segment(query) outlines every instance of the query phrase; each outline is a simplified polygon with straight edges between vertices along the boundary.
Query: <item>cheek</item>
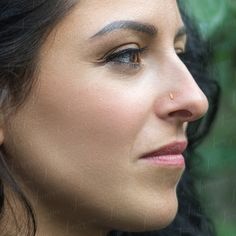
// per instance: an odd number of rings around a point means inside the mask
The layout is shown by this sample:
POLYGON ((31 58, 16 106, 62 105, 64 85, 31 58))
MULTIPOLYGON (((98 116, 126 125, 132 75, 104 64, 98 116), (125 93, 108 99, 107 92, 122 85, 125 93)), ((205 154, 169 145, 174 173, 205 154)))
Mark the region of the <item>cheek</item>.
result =
POLYGON ((65 80, 45 80, 41 87, 39 94, 37 113, 37 117, 41 117, 41 120, 44 120, 44 129, 54 135, 60 145, 71 147, 78 147, 78 145, 85 150, 88 147, 94 147, 98 150, 104 150, 109 151, 116 150, 120 151, 126 147, 130 148, 142 126, 145 121, 150 101, 150 95, 148 98, 148 88, 145 89, 145 86, 113 79, 105 79, 101 77, 97 77, 93 74, 91 75, 87 73, 85 79, 81 74, 79 79, 73 74, 65 76, 71 80, 65 84, 65 80))
MULTIPOLYGON (((119 176, 125 173, 120 174, 119 169, 124 169, 131 157, 128 155, 138 133, 142 127, 146 118, 150 100, 144 93, 149 92, 141 86, 133 86, 121 84, 120 82, 108 82, 104 80, 98 83, 80 83, 72 82, 65 85, 65 81, 54 80, 44 77, 45 81, 41 85, 37 95, 32 97, 19 115, 12 130, 11 136, 17 136, 22 140, 16 140, 17 146, 16 153, 21 153, 19 161, 28 164, 24 168, 23 173, 28 173, 27 169, 29 165, 35 175, 28 177, 36 182, 40 179, 44 179, 48 186, 54 186, 62 185, 60 178, 64 175, 65 183, 69 183, 75 183, 75 176, 85 180, 79 182, 84 187, 93 185, 94 179, 99 179, 98 183, 111 183, 107 185, 112 187, 115 181, 119 181, 119 176), (114 173, 111 177, 109 172, 104 171, 114 169, 114 173), (45 179, 45 169, 48 174, 45 179), (25 125, 21 124, 23 120, 25 125), (110 175, 110 179, 106 177, 110 175)), ((65 184, 59 188, 63 188, 67 189, 67 184, 65 184)), ((96 186, 93 187, 97 190, 96 186)))
POLYGON ((52 127, 59 132, 63 130, 63 133, 67 131, 76 136, 72 137, 78 143, 82 137, 90 142, 109 142, 105 144, 115 143, 119 143, 123 140, 127 142, 133 138, 139 130, 144 120, 148 101, 147 92, 143 87, 132 82, 122 81, 118 79, 114 79, 114 75, 92 68, 86 64, 77 65, 73 62, 69 63, 65 63, 64 70, 56 68, 54 64, 47 63, 41 77, 41 88, 38 95, 38 106, 39 116, 49 122, 46 128, 53 132, 52 127), (48 75, 45 71, 50 72, 48 75), (48 64, 51 66, 48 69, 48 64))
POLYGON ((78 112, 82 115, 81 118, 82 120, 86 120, 93 129, 95 131, 102 134, 110 134, 113 136, 117 136, 117 138, 126 138, 132 137, 140 128, 144 114, 144 111, 138 103, 139 98, 133 93, 128 91, 128 89, 124 90, 126 91, 106 88, 102 88, 92 89, 86 92, 86 94, 80 94, 83 96, 79 96, 80 102, 79 100, 80 105, 85 104, 87 106, 80 106, 78 112))

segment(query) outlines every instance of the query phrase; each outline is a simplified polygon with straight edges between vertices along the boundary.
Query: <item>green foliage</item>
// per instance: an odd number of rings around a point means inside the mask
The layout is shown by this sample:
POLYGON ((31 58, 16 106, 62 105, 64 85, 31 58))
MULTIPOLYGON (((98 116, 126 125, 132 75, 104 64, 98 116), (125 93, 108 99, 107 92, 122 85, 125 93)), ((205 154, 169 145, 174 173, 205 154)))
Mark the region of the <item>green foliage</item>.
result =
POLYGON ((236 186, 235 182, 236 178, 236 104, 236 0, 206 0, 190 1, 182 0, 186 8, 199 24, 200 29, 205 39, 209 40, 213 50, 213 57, 211 63, 215 78, 220 84, 222 91, 221 103, 217 119, 211 133, 199 151, 203 157, 203 163, 198 167, 203 174, 199 181, 198 187, 205 207, 209 215, 211 215, 216 225, 219 236, 236 236, 236 186))

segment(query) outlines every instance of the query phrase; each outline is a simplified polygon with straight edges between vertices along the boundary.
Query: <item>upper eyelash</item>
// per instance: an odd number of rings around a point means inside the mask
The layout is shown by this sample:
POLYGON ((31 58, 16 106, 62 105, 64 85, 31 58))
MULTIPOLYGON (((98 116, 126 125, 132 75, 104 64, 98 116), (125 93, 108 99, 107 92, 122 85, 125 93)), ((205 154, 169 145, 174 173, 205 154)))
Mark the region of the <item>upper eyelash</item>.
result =
MULTIPOLYGON (((104 64, 107 63, 112 62, 112 60, 124 54, 133 53, 141 53, 143 52, 148 48, 146 47, 142 48, 128 48, 111 54, 107 56, 103 59, 102 60, 100 63, 104 64)), ((127 64, 132 66, 133 65, 137 65, 137 63, 131 63, 119 62, 115 62, 113 63, 122 64, 127 64)))
POLYGON ((131 48, 133 49, 129 48, 127 49, 125 49, 112 54, 106 57, 106 60, 110 60, 114 58, 122 55, 128 53, 126 54, 131 53, 141 53, 147 48, 135 48, 137 49, 131 48))

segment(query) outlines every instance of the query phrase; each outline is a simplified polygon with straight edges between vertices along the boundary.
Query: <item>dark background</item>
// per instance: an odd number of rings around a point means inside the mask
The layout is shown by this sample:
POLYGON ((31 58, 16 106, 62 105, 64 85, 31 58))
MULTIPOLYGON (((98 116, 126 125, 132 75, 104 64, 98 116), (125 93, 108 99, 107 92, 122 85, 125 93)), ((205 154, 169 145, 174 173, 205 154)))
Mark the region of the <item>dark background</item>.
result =
POLYGON ((236 236, 236 0, 191 0, 189 1, 183 0, 190 14, 195 17, 199 25, 201 31, 205 39, 209 40, 214 53, 212 64, 212 68, 214 71, 215 78, 221 86, 222 92, 220 107, 217 119, 213 127, 212 131, 203 144, 199 149, 199 153, 203 156, 203 161, 197 167, 202 174, 199 178, 198 189, 204 206, 206 211, 212 218, 215 223, 218 235, 221 236, 236 236))

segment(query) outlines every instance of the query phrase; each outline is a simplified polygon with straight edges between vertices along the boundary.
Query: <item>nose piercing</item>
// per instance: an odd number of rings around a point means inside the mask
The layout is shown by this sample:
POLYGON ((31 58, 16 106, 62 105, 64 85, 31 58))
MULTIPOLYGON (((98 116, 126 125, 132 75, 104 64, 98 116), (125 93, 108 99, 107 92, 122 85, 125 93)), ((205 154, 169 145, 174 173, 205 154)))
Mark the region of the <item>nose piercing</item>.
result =
POLYGON ((174 100, 174 97, 172 93, 170 91, 169 96, 171 100, 174 100))

